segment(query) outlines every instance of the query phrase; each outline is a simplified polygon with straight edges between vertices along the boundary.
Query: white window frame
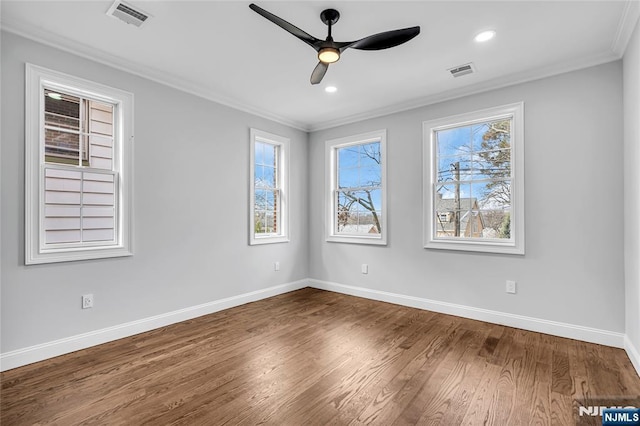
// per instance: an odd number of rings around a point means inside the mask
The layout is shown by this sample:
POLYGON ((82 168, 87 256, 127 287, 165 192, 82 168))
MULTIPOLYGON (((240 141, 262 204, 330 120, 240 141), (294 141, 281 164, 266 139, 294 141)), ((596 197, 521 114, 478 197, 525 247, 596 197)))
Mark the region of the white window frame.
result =
MULTIPOLYGON (((26 68, 25 101, 25 265, 128 256, 133 254, 133 235, 132 231, 133 215, 133 94, 66 74, 27 63, 26 68), (114 131, 113 168, 111 172, 115 175, 116 187, 114 241, 102 243, 45 244, 44 229, 44 172, 45 168, 44 153, 44 87, 108 103, 114 105, 114 131)), ((93 171, 88 167, 76 167, 80 171, 93 171)))
POLYGON ((326 224, 326 241, 332 242, 362 244, 387 245, 388 226, 387 213, 387 157, 386 153, 387 137, 387 130, 383 129, 366 133, 325 141, 325 203, 327 215, 326 224), (344 234, 336 232, 336 217, 335 212, 336 206, 337 176, 337 152, 339 148, 355 145, 362 145, 373 142, 380 142, 381 166, 381 229, 381 234, 344 234))
POLYGON ((251 128, 250 132, 249 195, 250 193, 249 206, 249 245, 256 245, 289 242, 289 159, 290 139, 277 135, 256 129, 251 128), (280 190, 280 195, 279 199, 280 205, 280 215, 278 219, 279 224, 277 233, 266 234, 256 236, 255 231, 255 146, 256 142, 260 142, 278 146, 278 153, 276 173, 277 173, 276 180, 280 190))
POLYGON ((525 255, 524 188, 524 102, 512 104, 436 119, 423 122, 423 202, 424 248, 525 255), (511 138, 511 238, 507 240, 502 239, 447 237, 436 237, 435 220, 435 192, 434 188, 437 181, 437 157, 435 136, 437 131, 480 123, 506 118, 512 119, 511 138))

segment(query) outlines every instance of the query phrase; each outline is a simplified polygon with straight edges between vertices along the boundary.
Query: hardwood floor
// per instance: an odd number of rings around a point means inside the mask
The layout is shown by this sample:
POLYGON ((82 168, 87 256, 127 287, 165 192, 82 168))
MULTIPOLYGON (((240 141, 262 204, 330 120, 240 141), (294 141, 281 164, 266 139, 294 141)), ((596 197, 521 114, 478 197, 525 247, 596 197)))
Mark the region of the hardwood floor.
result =
POLYGON ((599 424, 599 417, 577 417, 579 400, 597 403, 601 397, 634 400, 640 407, 640 380, 623 350, 307 288, 2 373, 1 418, 2 426, 43 424, 172 425, 272 424, 277 425, 417 424, 468 425, 544 425, 599 424))

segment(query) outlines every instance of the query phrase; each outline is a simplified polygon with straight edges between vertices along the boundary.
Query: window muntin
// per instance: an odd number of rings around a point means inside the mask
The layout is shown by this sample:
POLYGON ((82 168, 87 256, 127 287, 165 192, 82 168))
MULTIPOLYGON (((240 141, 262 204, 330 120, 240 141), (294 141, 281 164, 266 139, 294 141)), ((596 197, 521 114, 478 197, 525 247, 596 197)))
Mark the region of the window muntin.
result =
POLYGON ((425 247, 523 254, 524 250, 523 210, 522 103, 425 123, 425 170, 431 170, 424 187, 429 188, 425 205, 425 217, 429 221, 425 227, 425 247))
POLYGON ((132 128, 133 96, 125 92, 28 64, 26 95, 27 102, 25 175, 26 179, 26 263, 44 263, 131 255, 132 177, 132 128))
POLYGON ((250 244, 257 244, 281 242, 288 241, 288 221, 287 196, 286 192, 287 182, 288 149, 289 139, 257 130, 251 129, 251 142, 250 191, 251 195, 250 206, 250 244))
POLYGON ((329 168, 328 195, 329 199, 328 241, 379 244, 386 244, 386 215, 385 190, 386 170, 385 165, 386 131, 377 131, 372 133, 334 140, 327 142, 327 163, 329 168))

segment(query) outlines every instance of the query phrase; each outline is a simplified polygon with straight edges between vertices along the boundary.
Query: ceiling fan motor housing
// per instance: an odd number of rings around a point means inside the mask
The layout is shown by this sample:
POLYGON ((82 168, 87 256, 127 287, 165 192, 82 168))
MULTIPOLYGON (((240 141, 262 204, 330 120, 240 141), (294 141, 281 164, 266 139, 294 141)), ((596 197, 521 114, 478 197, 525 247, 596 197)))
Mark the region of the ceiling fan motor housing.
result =
POLYGON ((333 9, 326 9, 320 14, 320 18, 322 22, 329 26, 334 24, 339 20, 340 16, 339 12, 337 10, 333 9))

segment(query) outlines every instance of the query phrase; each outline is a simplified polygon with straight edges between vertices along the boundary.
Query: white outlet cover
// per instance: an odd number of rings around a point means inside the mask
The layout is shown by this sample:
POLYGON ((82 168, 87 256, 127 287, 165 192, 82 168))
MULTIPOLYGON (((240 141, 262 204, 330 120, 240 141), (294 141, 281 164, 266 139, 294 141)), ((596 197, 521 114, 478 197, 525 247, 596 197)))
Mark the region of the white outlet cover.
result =
POLYGON ((82 298, 82 309, 86 309, 94 307, 93 306, 93 295, 91 294, 87 294, 89 295, 83 295, 82 298))
POLYGON ((368 274, 368 264, 362 264, 361 269, 362 274, 368 274))

